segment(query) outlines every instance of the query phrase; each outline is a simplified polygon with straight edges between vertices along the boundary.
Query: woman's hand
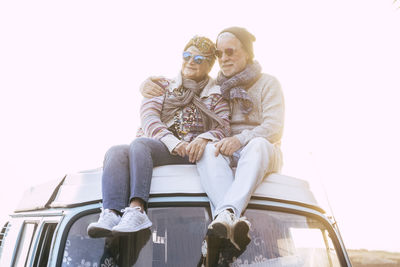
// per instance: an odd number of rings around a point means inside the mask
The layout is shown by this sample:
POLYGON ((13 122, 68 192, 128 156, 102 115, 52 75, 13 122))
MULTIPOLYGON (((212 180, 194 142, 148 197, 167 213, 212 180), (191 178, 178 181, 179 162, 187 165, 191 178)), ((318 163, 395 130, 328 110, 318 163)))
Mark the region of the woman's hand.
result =
POLYGON ((186 150, 188 145, 189 145, 189 143, 185 141, 180 142, 172 151, 172 154, 176 154, 182 157, 185 157, 187 154, 186 150))
POLYGON ((194 139, 186 148, 187 155, 189 156, 189 160, 191 163, 195 163, 196 161, 200 160, 203 154, 204 150, 206 146, 209 141, 208 139, 200 138, 202 137, 198 137, 194 139))
POLYGON ((163 79, 163 77, 159 76, 152 76, 148 78, 140 85, 140 91, 143 96, 147 98, 151 98, 163 95, 165 91, 166 90, 154 82, 155 81, 163 79))
POLYGON ((215 144, 216 149, 215 154, 215 156, 218 156, 220 153, 226 156, 232 156, 234 152, 241 148, 242 146, 239 140, 236 136, 231 136, 233 137, 227 137, 221 140, 215 144))

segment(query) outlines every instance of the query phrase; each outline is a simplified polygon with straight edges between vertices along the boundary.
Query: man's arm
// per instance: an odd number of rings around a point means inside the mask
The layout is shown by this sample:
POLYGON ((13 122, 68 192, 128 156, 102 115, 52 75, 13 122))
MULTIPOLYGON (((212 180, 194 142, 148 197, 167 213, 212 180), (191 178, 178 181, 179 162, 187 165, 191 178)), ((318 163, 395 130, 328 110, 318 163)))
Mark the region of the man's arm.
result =
POLYGON ((149 98, 161 96, 165 93, 165 89, 156 82, 165 78, 161 76, 152 76, 148 78, 140 85, 140 91, 143 96, 147 98, 149 98))

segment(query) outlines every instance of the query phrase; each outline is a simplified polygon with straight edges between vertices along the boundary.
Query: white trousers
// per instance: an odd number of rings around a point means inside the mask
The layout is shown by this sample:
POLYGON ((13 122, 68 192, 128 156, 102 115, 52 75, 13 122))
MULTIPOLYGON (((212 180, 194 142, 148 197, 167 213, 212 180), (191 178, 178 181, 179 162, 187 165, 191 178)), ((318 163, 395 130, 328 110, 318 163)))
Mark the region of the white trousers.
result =
POLYGON ((240 217, 242 213, 247 206, 252 194, 258 186, 269 173, 278 172, 281 166, 281 153, 279 148, 273 145, 264 138, 257 137, 253 139, 245 146, 237 151, 239 154, 239 159, 235 174, 233 172, 230 166, 230 161, 229 157, 220 155, 215 158, 215 148, 214 144, 208 144, 201 159, 197 163, 197 167, 203 188, 209 197, 213 218, 225 209, 232 209, 237 217, 240 217))

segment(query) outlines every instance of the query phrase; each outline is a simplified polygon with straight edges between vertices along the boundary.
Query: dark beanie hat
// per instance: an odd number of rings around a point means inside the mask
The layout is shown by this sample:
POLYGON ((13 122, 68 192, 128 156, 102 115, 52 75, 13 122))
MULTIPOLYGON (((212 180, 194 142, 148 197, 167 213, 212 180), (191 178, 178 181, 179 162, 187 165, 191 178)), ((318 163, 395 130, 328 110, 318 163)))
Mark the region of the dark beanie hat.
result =
POLYGON ((232 34, 238 39, 239 39, 243 46, 245 50, 249 55, 251 60, 254 58, 253 45, 253 43, 256 39, 254 35, 249 32, 244 28, 238 27, 230 27, 221 31, 218 35, 218 36, 224 32, 228 32, 232 34))

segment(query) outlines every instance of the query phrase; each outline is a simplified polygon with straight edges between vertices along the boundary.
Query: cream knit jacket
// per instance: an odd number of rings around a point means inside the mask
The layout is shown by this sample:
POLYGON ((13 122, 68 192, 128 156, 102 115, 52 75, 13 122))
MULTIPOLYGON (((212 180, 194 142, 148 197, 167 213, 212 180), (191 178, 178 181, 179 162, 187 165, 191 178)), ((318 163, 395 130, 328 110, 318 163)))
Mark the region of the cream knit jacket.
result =
POLYGON ((263 74, 258 81, 250 87, 247 91, 253 102, 253 109, 250 114, 246 115, 243 114, 240 109, 238 103, 235 102, 231 103, 231 126, 232 134, 238 138, 243 146, 247 144, 252 139, 256 137, 262 137, 267 139, 272 144, 279 147, 283 132, 284 118, 284 99, 280 84, 276 78, 267 74, 263 74))

